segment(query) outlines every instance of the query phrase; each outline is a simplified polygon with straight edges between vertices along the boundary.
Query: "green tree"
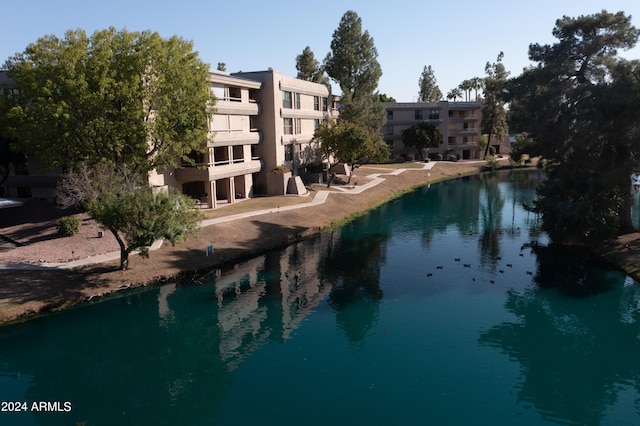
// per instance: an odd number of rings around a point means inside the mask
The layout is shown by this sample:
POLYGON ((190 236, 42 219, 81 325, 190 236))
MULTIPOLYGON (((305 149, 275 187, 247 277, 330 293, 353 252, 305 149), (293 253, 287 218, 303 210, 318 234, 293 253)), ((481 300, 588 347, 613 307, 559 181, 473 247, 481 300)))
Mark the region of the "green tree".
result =
POLYGON ((324 66, 328 75, 337 82, 342 92, 340 114, 341 119, 361 124, 369 131, 379 131, 385 122, 386 116, 384 107, 379 101, 376 91, 382 71, 377 59, 378 54, 373 39, 365 29, 363 33, 361 18, 353 11, 347 11, 342 17, 338 27, 334 32, 331 44, 331 51, 324 60, 324 66))
POLYGON ((4 96, 0 97, 0 196, 4 196, 4 189, 2 187, 8 178, 12 167, 14 167, 18 164, 22 164, 26 162, 26 159, 23 153, 18 150, 15 143, 8 134, 7 113, 12 104, 12 100, 10 96, 4 96))
POLYGON ((177 37, 164 39, 152 31, 131 32, 109 28, 87 36, 83 30, 67 31, 63 39, 50 35, 43 37, 6 61, 5 66, 19 89, 16 106, 11 109, 12 135, 27 154, 34 154, 49 167, 61 166, 65 168, 84 162, 90 164, 105 161, 115 164, 127 164, 133 168, 144 171, 175 163, 179 158, 189 162, 188 155, 195 150, 202 150, 207 140, 208 131, 207 124, 212 112, 213 100, 207 80, 209 67, 200 60, 191 43, 177 37))
POLYGON ((223 62, 218 62, 217 69, 219 71, 226 71, 226 64, 223 62))
POLYGON ((459 87, 452 89, 447 93, 447 99, 449 100, 453 100, 455 103, 458 98, 462 98, 463 94, 461 89, 459 87))
POLYGON ((381 102, 397 102, 395 98, 392 97, 385 94, 380 94, 379 92, 378 96, 378 100, 381 102))
POLYGON ((555 242, 567 244, 583 244, 606 239, 633 229, 631 218, 631 175, 640 170, 636 159, 640 154, 640 67, 637 61, 625 61, 617 55, 617 50, 633 48, 640 35, 640 31, 631 25, 631 18, 620 12, 613 14, 603 11, 597 14, 557 20, 552 34, 559 40, 553 45, 532 44, 529 48, 529 58, 539 64, 524 70, 523 74, 509 82, 510 121, 519 132, 526 131, 530 140, 527 144, 531 155, 540 155, 545 159, 547 179, 539 186, 537 200, 532 207, 542 215, 544 229, 555 242))
POLYGON ((321 157, 329 160, 333 159, 335 163, 346 163, 350 168, 349 183, 352 176, 353 170, 357 168, 364 163, 369 162, 385 162, 389 160, 390 151, 388 146, 381 137, 379 131, 368 131, 358 124, 347 121, 341 120, 337 123, 329 121, 324 122, 316 129, 313 140, 320 143, 319 153, 321 157))
POLYGON ((464 94, 465 96, 465 101, 470 101, 471 94, 471 90, 473 90, 474 86, 472 80, 468 79, 462 81, 458 87, 464 94))
POLYGON ((437 84, 433 69, 430 64, 429 67, 425 66, 419 79, 419 98, 420 102, 436 102, 442 99, 443 95, 437 84))
POLYGON ((482 120, 481 125, 483 133, 488 135, 487 143, 485 149, 484 158, 486 158, 491 147, 491 138, 495 135, 499 142, 508 132, 506 117, 505 102, 504 98, 507 81, 509 73, 506 70, 502 62, 504 52, 500 52, 495 63, 491 64, 488 61, 485 67, 486 76, 484 79, 484 98, 482 104, 482 120))
POLYGON ((317 83, 325 84, 329 82, 329 78, 325 74, 323 68, 319 62, 315 57, 309 46, 306 46, 301 54, 297 55, 296 60, 297 78, 300 79, 317 83))
POLYGON ((202 216, 201 212, 195 208, 195 202, 188 197, 173 191, 155 194, 146 183, 146 175, 132 171, 125 166, 115 169, 105 162, 90 167, 83 165, 65 174, 58 187, 58 200, 63 207, 82 206, 86 209, 90 216, 112 233, 120 246, 120 268, 125 271, 128 267, 129 255, 137 249, 142 257, 148 257, 148 249, 157 239, 165 239, 174 244, 182 240, 197 230, 202 216))
POLYGON ((428 152, 428 148, 433 147, 437 147, 442 143, 443 139, 442 133, 440 131, 436 126, 430 123, 421 122, 402 131, 403 142, 405 146, 415 147, 421 159, 424 160, 423 153, 423 149, 428 152))
POLYGON ((470 80, 470 84, 471 88, 475 91, 475 96, 474 100, 477 101, 479 100, 478 91, 484 89, 485 85, 485 79, 478 77, 474 77, 470 80))

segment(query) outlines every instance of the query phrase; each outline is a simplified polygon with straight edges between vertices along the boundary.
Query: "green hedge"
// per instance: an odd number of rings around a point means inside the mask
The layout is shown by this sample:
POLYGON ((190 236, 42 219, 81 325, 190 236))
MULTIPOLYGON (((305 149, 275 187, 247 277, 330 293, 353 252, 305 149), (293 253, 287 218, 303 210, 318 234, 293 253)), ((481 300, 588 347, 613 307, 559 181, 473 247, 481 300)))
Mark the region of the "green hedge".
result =
POLYGON ((68 216, 60 219, 57 224, 57 230, 59 235, 65 237, 75 235, 79 232, 81 224, 81 219, 73 216, 68 216))

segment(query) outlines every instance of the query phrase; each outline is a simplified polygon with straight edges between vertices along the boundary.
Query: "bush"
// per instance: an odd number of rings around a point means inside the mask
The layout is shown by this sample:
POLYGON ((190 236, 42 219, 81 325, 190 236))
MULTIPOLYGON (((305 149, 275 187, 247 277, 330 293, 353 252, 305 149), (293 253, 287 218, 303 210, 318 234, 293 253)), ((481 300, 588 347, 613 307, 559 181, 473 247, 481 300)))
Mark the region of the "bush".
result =
POLYGON ((311 163, 307 165, 306 168, 307 173, 321 173, 324 171, 323 168, 323 164, 321 163, 311 163))
POLYGON ((79 232, 81 224, 81 219, 73 216, 68 216, 60 219, 57 224, 57 230, 59 235, 65 237, 75 235, 79 232))
POLYGON ((437 154, 436 155, 436 160, 438 161, 442 161, 443 159, 443 155, 439 153, 437 154))

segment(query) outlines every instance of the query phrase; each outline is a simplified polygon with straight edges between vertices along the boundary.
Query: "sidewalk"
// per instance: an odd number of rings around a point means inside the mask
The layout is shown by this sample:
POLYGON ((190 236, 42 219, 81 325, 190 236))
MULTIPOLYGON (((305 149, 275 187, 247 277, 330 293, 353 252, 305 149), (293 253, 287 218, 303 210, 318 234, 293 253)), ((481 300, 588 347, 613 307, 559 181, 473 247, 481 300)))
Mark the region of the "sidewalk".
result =
MULTIPOLYGON (((418 171, 431 170, 437 162, 421 163, 424 165, 420 168, 403 168, 395 169, 387 173, 382 172, 371 174, 366 176, 369 180, 365 185, 336 186, 332 187, 335 191, 323 190, 317 191, 313 199, 306 203, 302 203, 288 206, 283 206, 275 208, 264 209, 241 213, 205 220, 200 223, 201 227, 205 227, 221 223, 229 222, 240 219, 278 212, 303 208, 324 204, 327 200, 330 194, 338 195, 345 194, 359 194, 380 184, 386 180, 381 176, 395 176, 408 171, 418 171)), ((120 259, 120 251, 103 254, 63 263, 41 263, 37 264, 25 263, 0 263, 0 270, 42 271, 43 270, 68 270, 120 259)), ((149 249, 151 251, 159 249, 162 245, 163 241, 158 239, 149 249)))

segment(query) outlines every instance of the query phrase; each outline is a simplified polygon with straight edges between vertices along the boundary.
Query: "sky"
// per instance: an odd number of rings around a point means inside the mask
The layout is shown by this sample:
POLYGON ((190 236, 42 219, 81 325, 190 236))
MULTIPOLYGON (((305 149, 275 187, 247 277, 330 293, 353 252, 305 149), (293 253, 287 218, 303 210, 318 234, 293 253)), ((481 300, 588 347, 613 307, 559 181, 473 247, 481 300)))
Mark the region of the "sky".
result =
MULTIPOLYGON (((552 44, 556 40, 552 35, 556 20, 564 16, 575 17, 597 13, 604 9, 612 13, 622 11, 631 16, 633 25, 640 28, 640 0, 539 0, 532 2, 498 0, 416 1, 397 0, 389 2, 326 0, 315 2, 280 0, 210 1, 192 0, 173 1, 123 0, 96 1, 92 0, 11 0, 2 7, 3 20, 0 26, 0 64, 44 35, 63 37, 67 30, 82 29, 89 34, 110 27, 132 31, 152 30, 167 38, 176 35, 192 42, 201 59, 213 68, 224 61, 228 72, 265 70, 271 68, 291 77, 296 77, 296 57, 308 45, 318 60, 323 61, 329 51, 333 34, 346 10, 353 10, 361 17, 363 29, 373 37, 383 74, 377 90, 402 102, 416 101, 419 89, 418 82, 424 67, 431 65, 441 91, 445 94, 466 79, 484 76, 485 63, 495 61, 500 51, 504 52, 503 63, 513 77, 532 64, 528 59, 528 46, 533 43, 552 44)), ((620 54, 627 59, 640 59, 640 46, 620 54)), ((335 94, 341 91, 333 84, 335 94)))

